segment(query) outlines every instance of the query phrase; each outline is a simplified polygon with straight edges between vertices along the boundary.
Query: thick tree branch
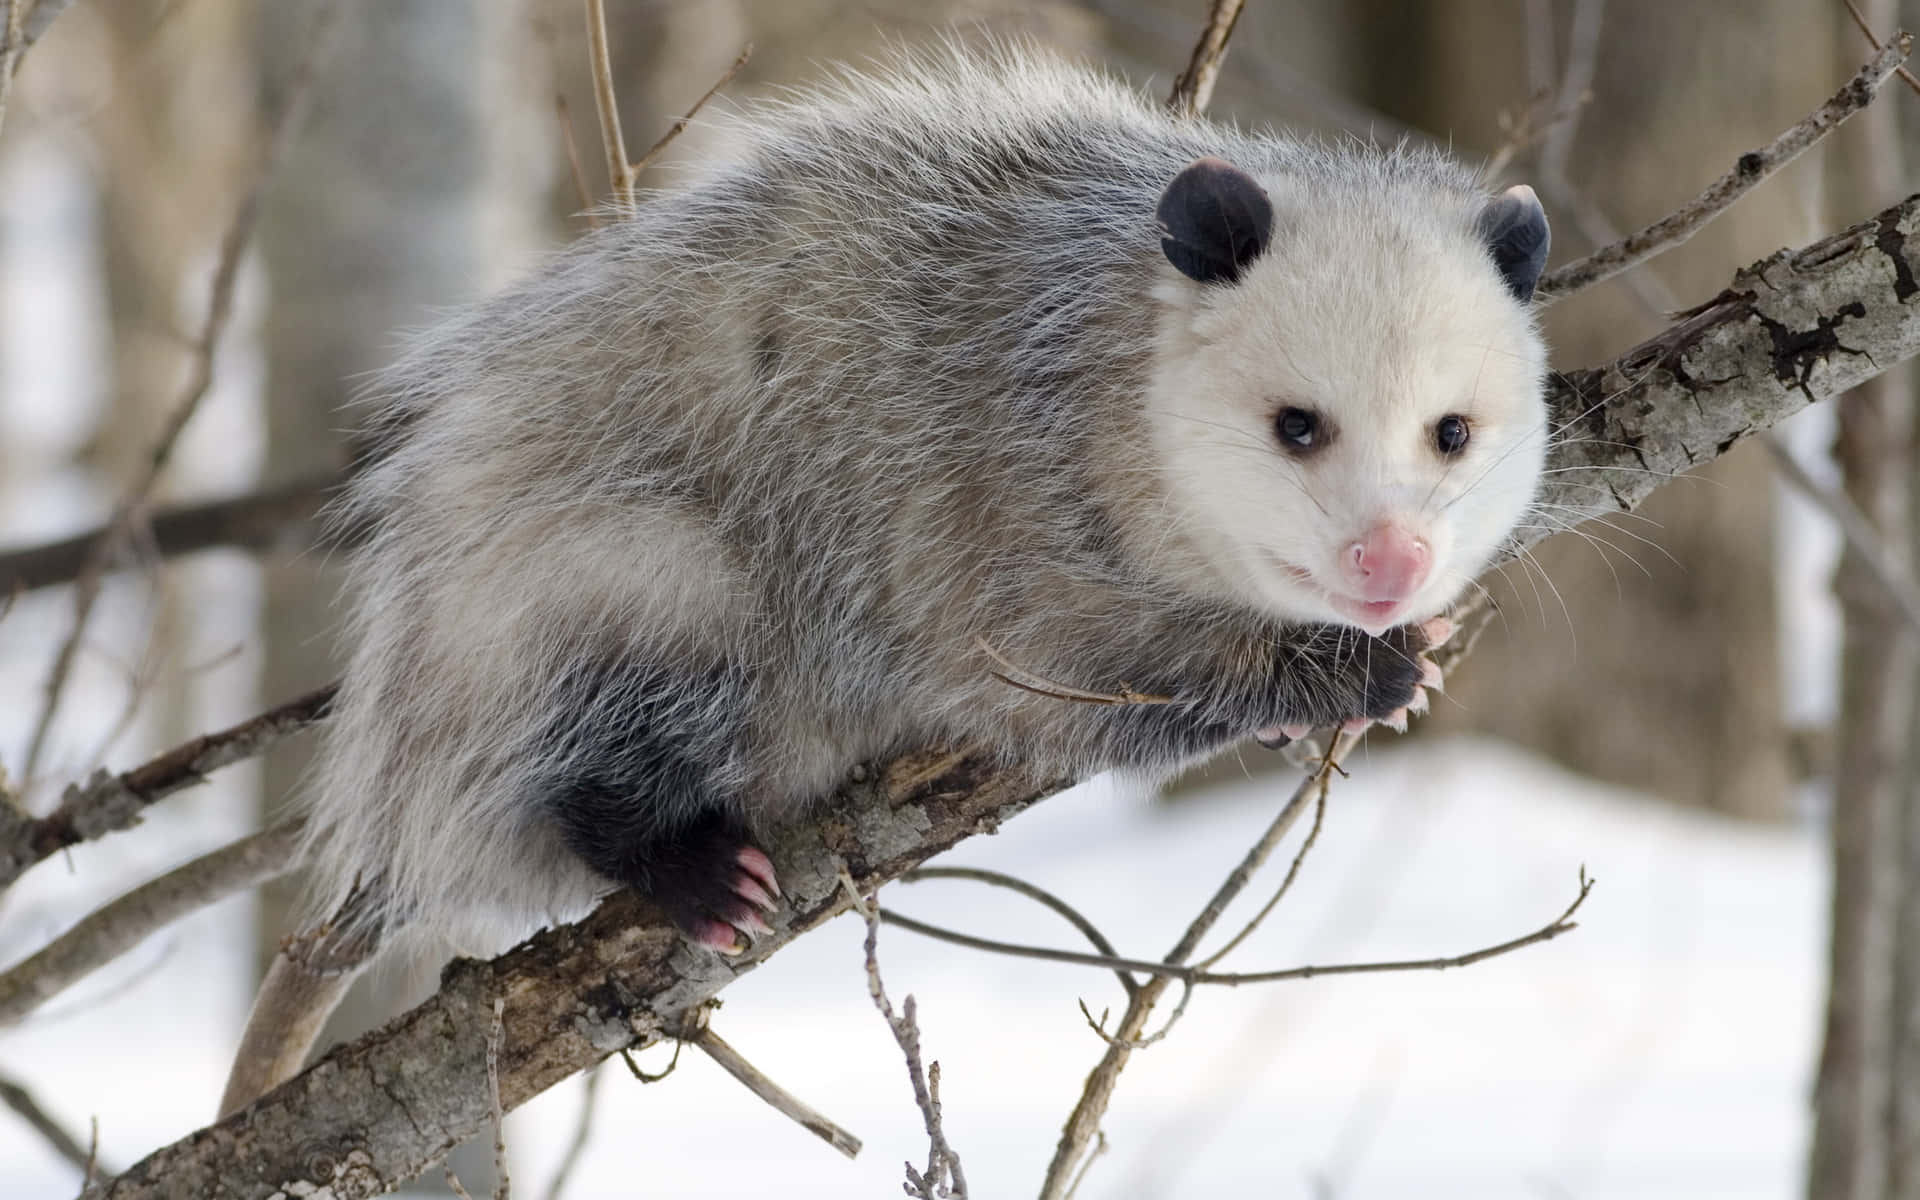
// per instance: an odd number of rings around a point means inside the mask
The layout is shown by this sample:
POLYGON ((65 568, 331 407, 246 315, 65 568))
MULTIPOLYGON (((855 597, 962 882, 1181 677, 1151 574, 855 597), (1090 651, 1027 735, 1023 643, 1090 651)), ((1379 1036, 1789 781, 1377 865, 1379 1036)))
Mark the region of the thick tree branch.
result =
MULTIPOLYGON (((495 997, 505 999, 501 1094, 509 1108, 617 1050, 664 1037, 735 977, 848 906, 835 876, 842 862, 866 892, 974 833, 994 828, 1061 785, 962 751, 906 756, 773 840, 791 906, 776 931, 736 962, 692 950, 645 902, 622 892, 578 924, 543 932, 492 963, 457 962, 446 971, 442 992, 384 1028, 342 1047, 244 1111, 167 1148, 89 1192, 89 1197, 265 1197, 309 1183, 343 1199, 376 1195, 419 1173, 491 1120, 484 1047, 495 997)), ((1911 198, 1864 224, 1800 250, 1781 252, 1737 274, 1728 290, 1608 366, 1561 375, 1549 397, 1561 435, 1545 500, 1570 522, 1632 507, 1668 478, 1720 455, 1733 444, 1920 352, 1914 261, 1920 258, 1920 197, 1911 198)))

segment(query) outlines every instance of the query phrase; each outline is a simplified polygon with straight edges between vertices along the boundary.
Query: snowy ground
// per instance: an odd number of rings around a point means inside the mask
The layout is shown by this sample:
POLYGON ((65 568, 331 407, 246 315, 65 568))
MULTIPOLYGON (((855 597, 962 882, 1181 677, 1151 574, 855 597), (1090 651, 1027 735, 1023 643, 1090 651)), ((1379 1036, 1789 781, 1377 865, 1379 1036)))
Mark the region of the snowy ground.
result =
MULTIPOLYGON (((1091 1198, 1282 1196, 1759 1199, 1797 1195, 1818 1012, 1824 865, 1816 837, 1674 811, 1584 781, 1496 744, 1459 741, 1371 752, 1343 785, 1297 892, 1237 958, 1241 968, 1457 953, 1541 926, 1571 899, 1582 863, 1599 881, 1575 934, 1457 972, 1319 980, 1202 993, 1171 1038, 1135 1057, 1105 1126, 1112 1146, 1081 1192, 1091 1198)), ((667 1082, 642 1088, 616 1064, 603 1084, 594 1142, 568 1194, 574 1197, 897 1197, 901 1162, 926 1153, 899 1055, 864 992, 859 926, 847 919, 800 942, 729 990, 715 1027, 770 1075, 866 1140, 866 1152, 850 1164, 764 1106, 696 1053, 667 1082)), ((48 1105, 76 1128, 98 1116, 106 1158, 125 1164, 209 1117, 242 1011, 243 901, 201 915, 0 1042, 0 1071, 33 1081, 48 1105)), ((1118 1007, 1118 990, 1100 972, 980 955, 891 930, 880 947, 891 992, 918 995, 927 1052, 942 1061, 949 1132, 979 1198, 1031 1196, 1085 1072, 1102 1051, 1073 1003, 1118 1007)), ((1173 810, 1082 788, 953 853, 951 861, 1015 871, 1081 905, 1129 954, 1160 954, 1278 803, 1276 784, 1233 783, 1173 810)), ((1027 902, 973 885, 941 882, 893 889, 889 904, 953 926, 1070 947, 1073 938, 1027 902)), ((539 1195, 578 1109, 577 1082, 537 1100, 508 1126, 521 1195, 539 1195)), ((75 1177, 29 1134, 0 1113, 0 1197, 67 1197, 75 1177)), ((78 879, 112 840, 75 854, 78 879)))

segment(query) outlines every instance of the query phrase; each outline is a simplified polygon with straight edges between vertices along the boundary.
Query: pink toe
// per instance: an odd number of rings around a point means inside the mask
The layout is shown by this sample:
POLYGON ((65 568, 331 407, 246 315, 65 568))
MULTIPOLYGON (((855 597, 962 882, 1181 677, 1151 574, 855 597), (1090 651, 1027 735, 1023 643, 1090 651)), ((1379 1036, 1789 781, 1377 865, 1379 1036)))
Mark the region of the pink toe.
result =
POLYGON ((1312 732, 1312 728, 1309 724, 1287 724, 1280 727, 1283 734, 1290 739, 1297 740, 1305 738, 1312 732))
POLYGON ((1421 624, 1420 629, 1430 647, 1437 647, 1446 643, 1456 631, 1456 625, 1447 617, 1435 617, 1421 624))
POLYGON ((697 921, 691 931, 695 941, 727 956, 735 956, 743 952, 745 948, 734 927, 724 922, 713 920, 697 921))
POLYGON ((1371 719, 1362 717, 1348 720, 1341 725, 1341 731, 1345 733, 1356 734, 1364 733, 1373 723, 1371 719))
POLYGON ((1422 660, 1420 681, 1421 686, 1438 690, 1444 690, 1444 677, 1441 668, 1436 664, 1427 660, 1422 660))
POLYGON ((736 863, 765 887, 773 898, 781 895, 773 865, 768 857, 760 850, 751 846, 740 849, 736 856, 736 863))

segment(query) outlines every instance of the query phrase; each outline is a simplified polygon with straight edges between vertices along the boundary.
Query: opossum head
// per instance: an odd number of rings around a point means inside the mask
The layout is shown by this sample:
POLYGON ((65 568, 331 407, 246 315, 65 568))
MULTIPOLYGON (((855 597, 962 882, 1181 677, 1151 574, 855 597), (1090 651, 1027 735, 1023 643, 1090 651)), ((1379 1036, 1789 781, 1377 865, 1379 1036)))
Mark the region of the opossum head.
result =
POLYGON ((1162 318, 1147 416, 1173 529, 1203 579, 1284 618, 1342 623, 1375 633, 1437 614, 1484 568, 1535 498, 1546 446, 1545 351, 1527 307, 1548 250, 1547 221, 1531 189, 1519 186, 1488 200, 1382 158, 1350 174, 1253 176, 1217 159, 1201 159, 1174 178, 1159 205, 1165 276, 1155 291, 1162 318))

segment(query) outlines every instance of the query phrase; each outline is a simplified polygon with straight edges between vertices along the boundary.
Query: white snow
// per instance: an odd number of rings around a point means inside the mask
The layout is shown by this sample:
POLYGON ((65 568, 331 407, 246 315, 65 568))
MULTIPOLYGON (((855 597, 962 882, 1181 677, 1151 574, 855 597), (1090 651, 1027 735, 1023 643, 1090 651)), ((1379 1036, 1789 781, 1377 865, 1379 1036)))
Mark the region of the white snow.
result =
MULTIPOLYGON (((1583 863, 1598 882, 1573 934, 1465 969, 1203 990, 1169 1039, 1134 1056, 1105 1125, 1111 1145, 1081 1193, 1094 1198, 1237 1196, 1779 1198, 1797 1194, 1819 1001, 1824 859, 1814 835, 1680 812, 1584 781, 1494 742, 1449 741, 1374 749, 1336 789, 1323 834, 1293 894, 1230 963, 1242 968, 1455 954, 1541 927, 1571 901, 1583 863)), ((897 1196, 902 1162, 926 1156, 901 1057, 865 994, 859 924, 846 918, 800 942, 728 990, 714 1027, 768 1074, 867 1141, 859 1160, 849 1164, 690 1051, 667 1082, 641 1087, 615 1062, 603 1083, 594 1139, 569 1196, 788 1197, 897 1196)), ((1119 1009, 1119 988, 1101 971, 985 955, 884 929, 880 957, 894 999, 917 995, 926 1052, 942 1063, 948 1129, 978 1197, 1032 1195, 1083 1077, 1103 1050, 1074 1005, 1119 1009)), ((211 1113, 238 1023, 244 903, 217 908, 165 936, 171 952, 59 1002, 54 1014, 0 1037, 0 1070, 32 1081, 46 1103, 75 1128, 99 1116, 105 1155, 122 1164, 199 1126, 211 1113)), ((1284 777, 1225 785, 1173 806, 1117 799, 1097 784, 1053 800, 948 858, 1013 872, 1066 896, 1135 956, 1160 955, 1274 812, 1284 777)), ((1028 900, 972 884, 941 882, 889 889, 888 905, 991 936, 1078 948, 1074 933, 1028 900)), ((542 1188, 570 1131, 580 1086, 573 1082, 534 1102, 508 1126, 521 1195, 542 1188)), ((69 1195, 74 1176, 19 1125, 0 1118, 0 1197, 69 1195)), ((1247 894, 1249 910, 1282 873, 1291 845, 1247 894)), ((657 1071, 667 1051, 642 1056, 657 1071)))

